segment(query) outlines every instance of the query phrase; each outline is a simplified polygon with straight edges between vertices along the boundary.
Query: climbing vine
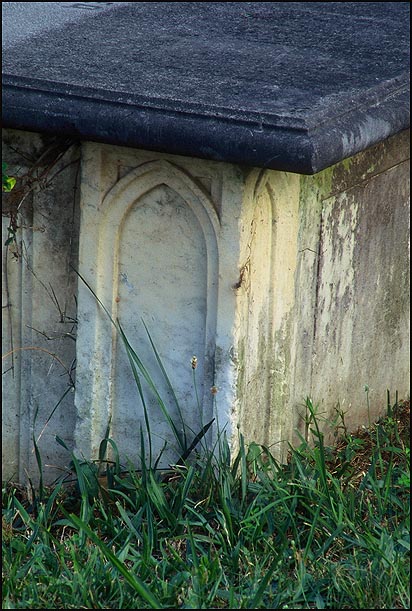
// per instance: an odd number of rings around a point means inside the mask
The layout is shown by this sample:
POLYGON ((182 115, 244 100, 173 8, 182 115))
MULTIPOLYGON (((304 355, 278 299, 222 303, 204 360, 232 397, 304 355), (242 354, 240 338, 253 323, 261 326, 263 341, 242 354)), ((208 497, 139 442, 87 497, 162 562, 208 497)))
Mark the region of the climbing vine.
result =
MULTIPOLYGON (((2 162, 2 192, 10 192, 15 186, 16 182, 16 178, 8 175, 7 166, 6 162, 2 162)), ((12 243, 15 239, 16 235, 17 225, 14 221, 13 217, 11 215, 9 225, 7 229, 8 231, 8 236, 4 246, 7 246, 12 243)))
POLYGON ((7 192, 11 191, 15 185, 16 184, 16 180, 15 178, 8 175, 7 170, 7 164, 4 162, 2 162, 2 191, 7 192))
MULTIPOLYGON (((28 254, 23 233, 19 240, 19 229, 25 229, 36 231, 45 231, 42 226, 33 227, 29 209, 38 199, 30 197, 48 189, 59 174, 74 164, 77 166, 73 197, 73 216, 74 212, 79 166, 78 143, 71 139, 54 138, 49 140, 45 146, 35 156, 26 151, 22 152, 9 145, 10 154, 15 158, 23 160, 23 172, 22 167, 10 169, 9 164, 2 160, 2 190, 4 198, 2 204, 2 216, 7 218, 6 235, 3 262, 4 294, 6 302, 2 307, 8 310, 9 318, 8 330, 9 334, 9 348, 7 355, 11 360, 11 367, 5 371, 14 370, 14 351, 23 349, 14 347, 13 323, 11 313, 12 303, 9 287, 10 260, 19 260, 42 286, 59 313, 59 323, 69 323, 71 329, 56 333, 50 333, 43 329, 38 329, 25 325, 47 340, 62 339, 68 337, 75 340, 75 331, 77 320, 66 314, 67 303, 61 303, 51 282, 46 282, 36 271, 28 254), (70 150, 73 154, 67 157, 70 150), (29 208, 24 207, 29 202, 29 208)), ((69 379, 70 385, 74 386, 70 372, 69 379)), ((74 366, 74 362, 69 368, 71 372, 74 366)), ((69 243, 72 244, 72 236, 69 243)))

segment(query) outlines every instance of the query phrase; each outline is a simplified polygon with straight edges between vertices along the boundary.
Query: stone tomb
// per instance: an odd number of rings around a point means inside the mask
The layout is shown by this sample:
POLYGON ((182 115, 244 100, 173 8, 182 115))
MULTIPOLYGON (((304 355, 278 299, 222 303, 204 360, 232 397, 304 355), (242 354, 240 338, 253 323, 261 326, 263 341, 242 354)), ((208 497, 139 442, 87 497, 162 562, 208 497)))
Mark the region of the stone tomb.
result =
MULTIPOLYGON (((271 426, 264 416, 271 401, 268 371, 271 361, 273 333, 281 331, 292 306, 298 227, 297 191, 299 178, 279 176, 282 183, 279 190, 282 212, 277 211, 268 176, 256 169, 246 181, 240 169, 226 164, 153 155, 89 143, 85 148, 83 166, 79 272, 109 309, 113 320, 119 319, 129 341, 144 362, 180 433, 182 426, 175 401, 150 345, 146 325, 174 389, 187 431, 188 445, 204 426, 214 420, 207 439, 216 441, 219 424, 231 437, 232 419, 240 404, 238 392, 250 394, 259 410, 258 424, 249 433, 271 426), (272 283, 274 277, 283 294, 276 304, 272 283), (197 358, 195 371, 191 364, 192 356, 197 358), (277 264, 280 256, 287 265, 277 264)), ((144 411, 122 339, 85 284, 79 283, 79 330, 77 342, 78 367, 76 401, 78 411, 77 442, 86 454, 95 453, 111 418, 112 434, 124 454, 136 461, 140 455, 140 425, 145 429, 144 411)), ((166 440, 170 448, 163 457, 170 461, 179 452, 168 422, 153 392, 147 392, 154 454, 158 454, 166 440)))
MULTIPOLYGON (((95 458, 108 427, 124 461, 129 458, 138 465, 141 457, 140 430, 144 432, 146 460, 149 452, 144 409, 123 342, 110 319, 119 320, 133 349, 145 364, 180 436, 184 434, 175 399, 160 369, 146 331, 145 322, 171 382, 185 422, 188 446, 205 425, 214 420, 202 442, 213 447, 223 429, 234 452, 240 435, 268 446, 277 458, 283 459, 296 430, 304 431, 304 399, 309 395, 319 407, 322 426, 329 440, 338 409, 344 411, 346 424, 353 429, 384 411, 387 388, 405 398, 408 392, 409 351, 408 298, 408 135, 406 131, 313 176, 309 176, 89 142, 71 147, 53 181, 30 192, 20 209, 22 221, 14 257, 12 244, 5 249, 4 368, 4 478, 24 479, 37 473, 32 441, 34 435, 44 458, 46 480, 52 480, 65 470, 71 457, 55 440, 56 434, 81 457, 95 458), (76 389, 69 393, 71 364, 76 389)), ((161 453, 160 466, 164 467, 178 459, 182 450, 154 394, 142 380, 151 435, 153 461, 161 453)), ((4 140, 11 170, 25 174, 24 161, 16 149, 38 158, 48 142, 45 136, 5 129, 4 140)))

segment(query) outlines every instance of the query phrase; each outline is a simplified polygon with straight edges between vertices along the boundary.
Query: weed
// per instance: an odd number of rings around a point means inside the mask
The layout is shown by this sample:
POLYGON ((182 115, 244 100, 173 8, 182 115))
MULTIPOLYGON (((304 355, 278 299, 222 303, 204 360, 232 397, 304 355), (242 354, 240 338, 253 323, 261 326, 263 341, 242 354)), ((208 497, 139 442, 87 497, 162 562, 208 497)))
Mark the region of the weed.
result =
POLYGON ((115 452, 115 460, 105 464, 107 447, 115 443, 108 435, 101 444, 100 464, 83 462, 72 456, 77 482, 77 491, 62 484, 52 491, 45 488, 35 510, 12 485, 3 491, 3 608, 324 608, 409 608, 409 492, 400 480, 409 466, 409 447, 405 445, 405 430, 409 417, 409 403, 393 405, 391 415, 356 433, 346 433, 333 448, 325 448, 311 401, 307 400, 313 440, 303 440, 299 448, 290 448, 288 464, 279 464, 266 448, 254 443, 247 448, 240 437, 238 454, 232 457, 223 433, 216 448, 197 454, 189 464, 176 465, 162 471, 147 465, 138 470, 128 463, 126 472, 115 452))

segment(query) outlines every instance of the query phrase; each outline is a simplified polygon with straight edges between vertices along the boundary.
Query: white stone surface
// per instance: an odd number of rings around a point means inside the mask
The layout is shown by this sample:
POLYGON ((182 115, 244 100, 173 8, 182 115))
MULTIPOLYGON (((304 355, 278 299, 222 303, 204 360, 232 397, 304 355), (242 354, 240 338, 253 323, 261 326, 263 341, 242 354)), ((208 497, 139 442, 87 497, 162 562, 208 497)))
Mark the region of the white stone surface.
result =
MULTIPOLYGON (((78 378, 76 404, 80 418, 76 435, 78 450, 87 456, 95 455, 110 421, 111 433, 123 456, 138 462, 140 455, 140 427, 146 432, 148 419, 152 451, 152 457, 157 458, 166 441, 168 447, 162 458, 163 465, 178 458, 181 453, 156 395, 143 382, 144 406, 123 343, 111 322, 119 319, 128 340, 148 371, 168 413, 189 445, 202 428, 214 418, 211 387, 219 383, 219 376, 231 366, 228 357, 215 369, 215 352, 229 354, 233 343, 233 330, 227 320, 228 313, 235 308, 235 295, 231 289, 236 263, 237 242, 222 230, 217 208, 197 171, 206 169, 211 177, 205 183, 222 182, 223 165, 196 162, 191 169, 189 160, 180 160, 180 165, 164 158, 148 161, 148 154, 88 144, 84 156, 79 272, 111 314, 105 313, 84 283, 79 290, 78 378), (147 327, 173 387, 178 407, 163 375, 150 344, 143 322, 147 327), (198 358, 194 381, 191 365, 192 355, 198 358), (107 176, 107 168, 112 170, 117 165, 119 181, 114 174, 107 176), (224 265, 225 255, 220 256, 223 248, 232 265, 224 265), (219 325, 225 328, 219 337, 219 325)), ((237 229, 236 212, 228 197, 225 210, 233 234, 237 229)), ((227 374, 223 373, 223 391, 227 382, 227 374)), ((227 414, 219 419, 227 424, 227 414)))

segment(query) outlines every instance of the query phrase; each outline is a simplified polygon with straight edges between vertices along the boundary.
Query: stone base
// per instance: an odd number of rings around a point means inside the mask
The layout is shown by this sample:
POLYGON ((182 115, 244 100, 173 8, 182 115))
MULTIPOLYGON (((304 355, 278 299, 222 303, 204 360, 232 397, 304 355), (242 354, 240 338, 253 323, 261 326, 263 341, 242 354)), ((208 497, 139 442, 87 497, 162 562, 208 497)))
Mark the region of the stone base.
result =
MULTIPOLYGON (((309 395, 318 406, 323 430, 331 435, 338 410, 345 412, 345 424, 352 429, 378 416, 385 407, 386 388, 404 398, 409 391, 409 285, 408 134, 402 133, 312 177, 87 142, 69 149, 43 182, 35 181, 35 187, 21 204, 17 190, 3 197, 7 206, 20 205, 16 252, 11 244, 4 250, 5 293, 3 354, 5 397, 3 478, 35 478, 37 470, 32 441, 33 434, 44 457, 46 481, 54 478, 71 458, 54 439, 57 434, 82 457, 97 458, 99 446, 108 429, 121 454, 138 464, 142 454, 140 430, 145 440, 144 458, 161 456, 161 467, 179 458, 185 433, 188 446, 204 426, 214 420, 203 441, 212 447, 224 429, 235 453, 239 436, 269 446, 276 458, 284 460, 295 431, 304 432, 304 400, 309 395), (135 353, 146 368, 156 391, 135 371, 142 384, 143 402, 126 349, 113 323, 119 321, 135 353), (172 386, 167 382, 149 338, 145 324, 172 386), (76 392, 69 390, 74 374, 74 348, 76 352, 76 392), (76 189, 80 169, 82 185, 76 189)), ((51 141, 36 134, 4 130, 5 158, 13 172, 23 174, 33 168, 15 150, 37 159, 51 141)))

